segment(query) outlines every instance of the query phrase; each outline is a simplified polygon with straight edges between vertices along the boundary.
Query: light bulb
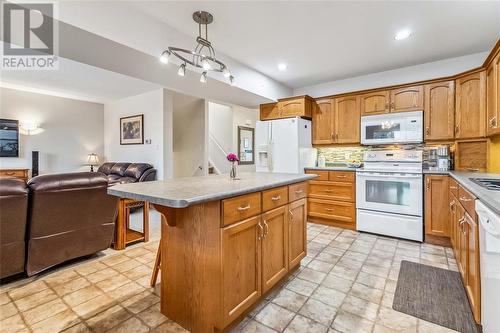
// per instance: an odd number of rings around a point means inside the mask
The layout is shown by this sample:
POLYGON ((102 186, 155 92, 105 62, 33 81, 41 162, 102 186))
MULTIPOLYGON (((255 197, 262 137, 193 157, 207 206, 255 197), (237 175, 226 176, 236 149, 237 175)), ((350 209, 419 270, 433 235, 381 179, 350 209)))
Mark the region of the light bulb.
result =
POLYGON ((161 63, 166 64, 168 64, 169 60, 169 58, 170 52, 167 50, 165 50, 161 55, 159 59, 161 63))
POLYGON ((223 76, 226 78, 227 78, 231 77, 231 72, 229 71, 227 67, 224 67, 222 71, 223 76))
POLYGON ((205 59, 203 59, 201 63, 202 63, 202 66, 204 70, 210 70, 211 68, 211 66, 209 62, 205 59))
POLYGON ((182 64, 179 68, 177 74, 180 76, 184 77, 185 75, 185 70, 186 64, 182 64))
POLYGON ((202 83, 206 83, 207 81, 207 73, 208 72, 204 71, 201 76, 200 78, 200 82, 202 83))

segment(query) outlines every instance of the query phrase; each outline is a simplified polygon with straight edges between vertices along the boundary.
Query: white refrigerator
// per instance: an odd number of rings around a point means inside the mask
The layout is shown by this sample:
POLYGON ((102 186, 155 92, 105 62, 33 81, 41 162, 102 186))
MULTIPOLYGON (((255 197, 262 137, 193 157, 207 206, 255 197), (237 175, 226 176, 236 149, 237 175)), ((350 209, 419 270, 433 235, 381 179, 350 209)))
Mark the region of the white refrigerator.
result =
POLYGON ((312 146, 311 129, 311 121, 298 117, 290 118, 266 121, 257 121, 256 126, 256 172, 263 172, 288 173, 294 173, 298 174, 303 173, 305 167, 315 166, 317 153, 312 146))

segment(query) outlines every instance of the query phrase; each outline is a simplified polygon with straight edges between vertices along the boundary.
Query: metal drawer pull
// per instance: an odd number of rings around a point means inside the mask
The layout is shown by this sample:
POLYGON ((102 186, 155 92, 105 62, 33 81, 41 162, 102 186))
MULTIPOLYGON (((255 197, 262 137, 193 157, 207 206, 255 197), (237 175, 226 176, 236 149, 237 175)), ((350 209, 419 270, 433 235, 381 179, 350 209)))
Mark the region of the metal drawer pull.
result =
POLYGON ((260 222, 259 221, 258 226, 260 230, 260 232, 258 232, 258 234, 257 238, 259 241, 262 240, 262 239, 264 235, 264 230, 260 222))
POLYGON ((334 190, 325 190, 325 192, 330 193, 334 192, 334 190))
POLYGON ((467 202, 472 201, 472 199, 466 198, 462 196, 458 199, 460 199, 460 201, 467 202))
POLYGON ((271 198, 272 201, 276 201, 281 200, 281 196, 279 195, 277 196, 275 196, 271 198))
POLYGON ((269 227, 266 221, 266 220, 263 221, 264 225, 264 231, 263 238, 267 238, 266 237, 269 231, 269 227))
POLYGON ((457 189, 459 188, 455 186, 451 186, 448 188, 456 190, 457 189))
POLYGON ((301 190, 296 190, 295 193, 298 194, 302 193, 303 192, 302 188, 301 190))
POLYGON ((289 210, 290 220, 291 223, 293 221, 293 217, 294 217, 292 212, 293 211, 289 210))
POLYGON ((239 212, 240 211, 245 211, 249 209, 251 209, 249 208, 251 207, 249 203, 247 206, 241 207, 242 206, 238 207, 239 212))
POLYGON ((334 209, 330 208, 325 208, 325 211, 329 211, 330 212, 334 211, 334 209))
POLYGON ((343 175, 338 175, 335 177, 340 178, 347 178, 347 176, 343 175))

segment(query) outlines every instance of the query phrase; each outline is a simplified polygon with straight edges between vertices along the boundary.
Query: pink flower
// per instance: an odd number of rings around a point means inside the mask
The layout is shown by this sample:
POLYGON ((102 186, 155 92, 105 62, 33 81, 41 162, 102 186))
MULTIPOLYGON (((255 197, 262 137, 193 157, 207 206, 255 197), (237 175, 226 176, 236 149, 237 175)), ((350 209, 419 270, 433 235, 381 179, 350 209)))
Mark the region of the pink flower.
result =
POLYGON ((227 160, 231 162, 239 161, 239 159, 236 154, 233 153, 229 153, 227 156, 227 160))

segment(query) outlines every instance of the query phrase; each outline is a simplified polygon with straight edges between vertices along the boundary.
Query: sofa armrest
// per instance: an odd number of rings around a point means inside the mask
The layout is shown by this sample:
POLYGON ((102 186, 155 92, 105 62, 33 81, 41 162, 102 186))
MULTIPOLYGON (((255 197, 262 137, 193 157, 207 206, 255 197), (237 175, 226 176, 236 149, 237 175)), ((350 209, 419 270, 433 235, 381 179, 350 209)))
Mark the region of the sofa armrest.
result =
POLYGON ((156 180, 156 169, 152 168, 147 170, 141 175, 141 176, 138 181, 141 182, 152 181, 156 180))

